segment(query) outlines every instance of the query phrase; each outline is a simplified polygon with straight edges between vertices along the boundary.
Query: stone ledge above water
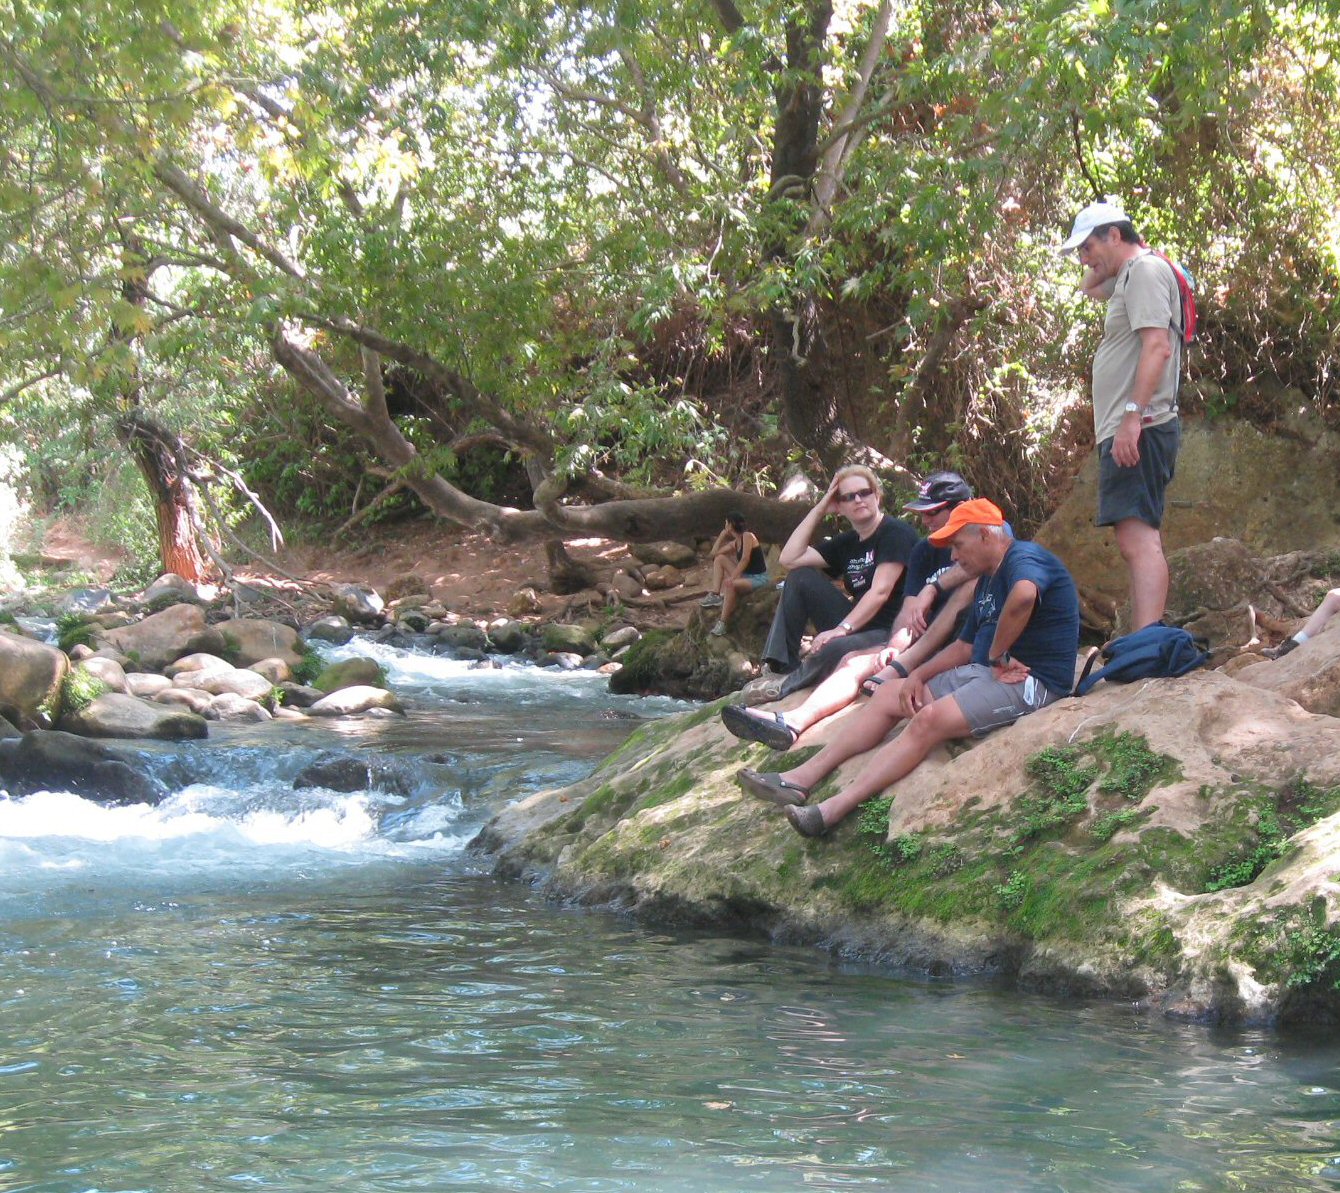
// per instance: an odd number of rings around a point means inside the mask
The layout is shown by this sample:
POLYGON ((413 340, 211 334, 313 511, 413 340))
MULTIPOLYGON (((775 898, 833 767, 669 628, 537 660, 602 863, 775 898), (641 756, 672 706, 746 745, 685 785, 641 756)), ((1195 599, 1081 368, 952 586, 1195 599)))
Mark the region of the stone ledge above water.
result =
MULTIPOLYGON (((969 748, 937 753, 899 785, 891 814, 860 813, 818 842, 799 839, 774 807, 743 797, 733 778, 741 766, 776 770, 780 754, 731 738, 720 725, 717 704, 644 727, 582 783, 519 800, 486 825, 474 847, 496 856, 498 872, 536 883, 554 897, 624 910, 648 920, 712 926, 818 945, 931 975, 998 974, 1026 989, 1139 1000, 1166 1013, 1195 1020, 1290 1023, 1334 1020, 1340 1007, 1340 906, 1340 721, 1309 712, 1284 695, 1214 672, 1124 686, 1103 685, 1084 699, 1067 699, 969 748)), ((807 734, 804 746, 820 744, 832 722, 807 734)))

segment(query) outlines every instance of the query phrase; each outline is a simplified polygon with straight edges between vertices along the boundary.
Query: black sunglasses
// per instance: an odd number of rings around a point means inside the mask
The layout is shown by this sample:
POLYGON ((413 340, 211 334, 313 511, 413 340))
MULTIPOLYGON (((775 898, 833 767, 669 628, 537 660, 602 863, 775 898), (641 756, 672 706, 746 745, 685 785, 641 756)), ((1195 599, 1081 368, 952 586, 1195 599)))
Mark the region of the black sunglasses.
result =
POLYGON ((873 496, 876 491, 872 488, 865 488, 860 490, 844 493, 837 494, 837 499, 840 503, 847 504, 873 496))

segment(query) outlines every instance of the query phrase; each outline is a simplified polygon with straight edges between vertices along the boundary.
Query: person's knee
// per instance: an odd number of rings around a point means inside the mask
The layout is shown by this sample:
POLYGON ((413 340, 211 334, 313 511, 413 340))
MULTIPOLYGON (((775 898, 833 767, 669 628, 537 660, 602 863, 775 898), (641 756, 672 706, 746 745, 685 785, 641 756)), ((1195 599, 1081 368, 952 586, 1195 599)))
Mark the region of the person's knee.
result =
POLYGON ((901 718, 900 694, 903 686, 906 681, 900 678, 893 678, 878 686, 867 703, 867 707, 881 711, 886 715, 896 720, 901 718))
POLYGON ((910 720, 903 733, 932 745, 965 736, 970 732, 955 701, 947 696, 934 700, 920 709, 910 720))
POLYGON ((816 591, 816 582, 820 577, 814 568, 799 568, 787 573, 783 587, 780 607, 789 611, 804 611, 807 616, 812 602, 812 596, 816 591))
POLYGON ((1121 555, 1128 561, 1139 561, 1162 557, 1161 532, 1156 528, 1136 519, 1129 519, 1116 524, 1116 541, 1121 555))

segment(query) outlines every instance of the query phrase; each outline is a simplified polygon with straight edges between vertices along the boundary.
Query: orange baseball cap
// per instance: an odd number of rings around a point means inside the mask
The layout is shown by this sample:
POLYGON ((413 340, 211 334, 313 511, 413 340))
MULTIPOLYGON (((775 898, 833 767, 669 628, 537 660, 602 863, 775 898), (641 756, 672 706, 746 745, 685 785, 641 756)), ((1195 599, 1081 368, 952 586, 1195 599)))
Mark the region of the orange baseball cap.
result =
POLYGON ((961 503, 952 510, 945 525, 929 536, 929 541, 937 547, 944 546, 963 528, 970 525, 995 526, 1002 526, 1006 523, 1002 511, 988 499, 976 498, 961 503))

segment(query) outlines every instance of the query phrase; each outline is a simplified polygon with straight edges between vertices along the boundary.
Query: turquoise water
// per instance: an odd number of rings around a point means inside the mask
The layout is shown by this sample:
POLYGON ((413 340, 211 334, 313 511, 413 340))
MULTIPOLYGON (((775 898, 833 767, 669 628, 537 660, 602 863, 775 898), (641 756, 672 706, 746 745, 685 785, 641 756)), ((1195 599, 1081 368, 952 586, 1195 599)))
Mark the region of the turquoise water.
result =
POLYGON ((490 808, 536 787, 577 777, 655 707, 608 698, 598 680, 521 671, 467 672, 457 664, 389 655, 397 684, 415 706, 406 722, 229 730, 207 745, 151 747, 146 761, 178 789, 160 809, 98 809, 62 792, 0 803, 0 1191, 337 1190, 1267 1190, 1340 1188, 1340 1050, 1328 1035, 1286 1037, 1176 1025, 1117 1004, 1055 1002, 979 984, 921 982, 765 942, 650 930, 611 916, 552 906, 524 886, 498 882, 463 847, 490 808), (402 759, 415 780, 408 794, 291 791, 291 774, 331 745, 402 759))

